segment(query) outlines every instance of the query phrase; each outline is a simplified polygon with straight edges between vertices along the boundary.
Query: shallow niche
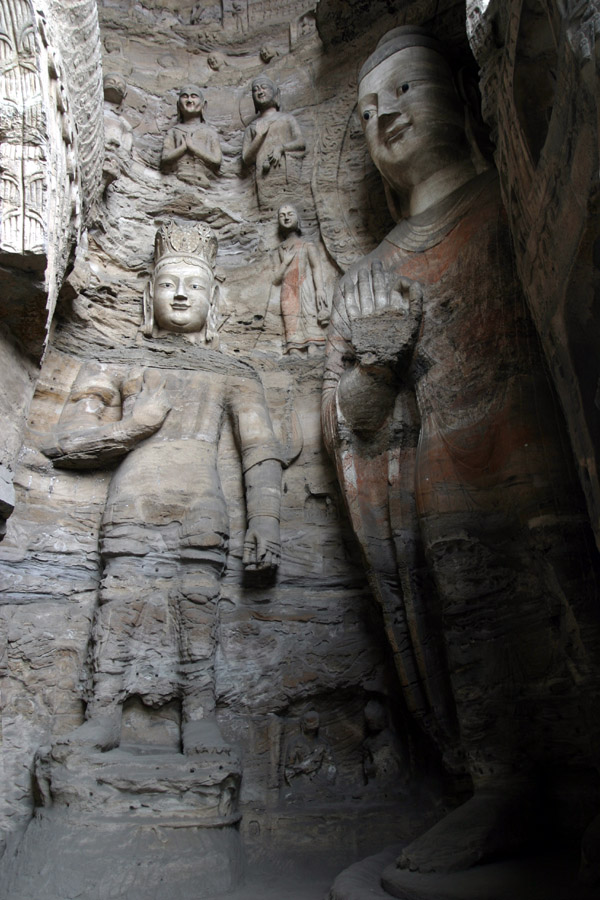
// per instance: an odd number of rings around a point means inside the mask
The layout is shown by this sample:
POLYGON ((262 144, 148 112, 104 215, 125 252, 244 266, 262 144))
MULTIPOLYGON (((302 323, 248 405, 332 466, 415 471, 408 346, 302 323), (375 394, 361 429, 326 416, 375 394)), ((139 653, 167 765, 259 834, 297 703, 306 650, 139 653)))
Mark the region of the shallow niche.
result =
POLYGON ((513 85, 515 107, 521 130, 527 144, 533 164, 537 166, 543 148, 547 138, 556 92, 558 57, 557 51, 560 22, 558 14, 554 9, 550 12, 544 0, 525 0, 522 5, 515 57, 513 85))

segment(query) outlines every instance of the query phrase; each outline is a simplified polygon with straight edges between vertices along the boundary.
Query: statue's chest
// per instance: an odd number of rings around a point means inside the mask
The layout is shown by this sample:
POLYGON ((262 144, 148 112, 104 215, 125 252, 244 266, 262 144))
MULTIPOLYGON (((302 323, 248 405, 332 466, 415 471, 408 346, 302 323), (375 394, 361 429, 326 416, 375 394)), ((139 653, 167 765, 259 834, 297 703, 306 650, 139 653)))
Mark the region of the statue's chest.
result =
POLYGON ((162 370, 158 372, 164 379, 164 390, 170 407, 170 411, 160 431, 160 436, 162 440, 200 439, 214 443, 218 441, 222 425, 225 396, 225 384, 223 379, 206 372, 194 372, 187 370, 162 370))

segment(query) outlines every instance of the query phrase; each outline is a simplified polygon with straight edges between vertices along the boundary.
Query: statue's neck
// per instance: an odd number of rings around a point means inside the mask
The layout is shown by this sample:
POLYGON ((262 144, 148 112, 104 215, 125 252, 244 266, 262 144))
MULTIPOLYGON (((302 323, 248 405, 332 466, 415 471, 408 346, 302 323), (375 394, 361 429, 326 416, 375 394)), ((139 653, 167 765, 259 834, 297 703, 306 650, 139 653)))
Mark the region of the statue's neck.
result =
POLYGON ((412 217, 424 212, 443 200, 456 190, 476 177, 477 173, 470 159, 466 159, 451 164, 437 171, 413 187, 410 193, 409 202, 409 215, 412 217))

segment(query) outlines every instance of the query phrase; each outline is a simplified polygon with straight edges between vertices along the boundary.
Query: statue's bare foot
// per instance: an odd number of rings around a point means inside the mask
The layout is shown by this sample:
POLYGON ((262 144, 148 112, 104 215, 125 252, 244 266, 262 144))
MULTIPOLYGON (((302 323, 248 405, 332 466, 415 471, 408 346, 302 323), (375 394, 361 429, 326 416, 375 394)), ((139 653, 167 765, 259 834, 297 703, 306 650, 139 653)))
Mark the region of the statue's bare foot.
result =
POLYGON ((217 723, 214 719, 207 718, 194 721, 189 721, 183 724, 182 735, 183 752, 188 755, 202 753, 219 753, 231 751, 231 746, 226 742, 221 733, 217 723))
POLYGON ((518 791, 513 786, 480 790, 468 801, 450 813, 420 837, 405 847, 397 861, 397 867, 425 873, 438 872, 444 873, 461 871, 492 857, 507 853, 528 844, 533 836, 533 799, 531 790, 522 785, 518 791))
POLYGON ((58 739, 53 746, 52 755, 58 761, 63 761, 69 753, 83 750, 98 751, 102 752, 110 750, 118 746, 120 742, 121 722, 121 710, 111 713, 99 714, 89 719, 77 728, 58 739))

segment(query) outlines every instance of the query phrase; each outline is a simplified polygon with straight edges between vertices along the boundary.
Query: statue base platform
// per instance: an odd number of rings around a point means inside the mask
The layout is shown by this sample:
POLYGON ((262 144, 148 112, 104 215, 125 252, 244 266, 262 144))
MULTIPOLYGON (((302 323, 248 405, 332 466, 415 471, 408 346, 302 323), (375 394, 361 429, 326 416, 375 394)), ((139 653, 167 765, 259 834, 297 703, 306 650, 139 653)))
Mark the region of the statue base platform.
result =
POLYGON ((37 760, 36 782, 44 806, 37 811, 7 872, 8 897, 12 900, 118 900, 196 900, 233 890, 243 879, 244 863, 236 804, 241 771, 239 760, 232 748, 225 744, 219 749, 191 755, 130 747, 103 752, 57 747, 37 760))
POLYGON ((353 865, 342 872, 333 883, 329 900, 386 900, 395 897, 401 900, 493 900, 597 900, 599 887, 589 887, 577 883, 578 855, 574 853, 540 855, 479 865, 463 872, 446 874, 423 874, 400 869, 394 865, 402 847, 398 845, 353 865))

